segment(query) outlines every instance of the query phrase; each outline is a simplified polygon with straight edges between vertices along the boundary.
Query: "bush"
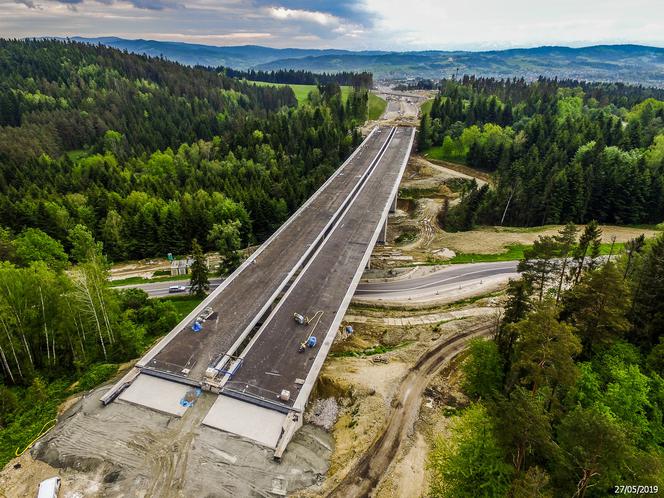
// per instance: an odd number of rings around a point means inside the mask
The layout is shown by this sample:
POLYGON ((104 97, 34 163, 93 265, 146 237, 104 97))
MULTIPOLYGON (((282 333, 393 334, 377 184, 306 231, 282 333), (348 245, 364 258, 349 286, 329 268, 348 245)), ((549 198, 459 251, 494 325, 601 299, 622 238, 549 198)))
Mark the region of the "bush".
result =
POLYGON ((87 370, 80 378, 76 386, 78 390, 85 391, 89 390, 106 381, 117 373, 118 367, 116 364, 111 364, 103 363, 94 365, 87 370))

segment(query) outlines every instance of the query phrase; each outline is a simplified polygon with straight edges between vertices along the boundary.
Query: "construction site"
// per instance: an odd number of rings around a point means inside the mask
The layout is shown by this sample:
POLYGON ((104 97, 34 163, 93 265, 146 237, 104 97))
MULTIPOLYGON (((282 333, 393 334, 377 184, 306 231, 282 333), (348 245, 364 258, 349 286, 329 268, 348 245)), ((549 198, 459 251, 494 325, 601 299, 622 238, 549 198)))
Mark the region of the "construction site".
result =
MULTIPOLYGON (((137 361, 123 366, 112 382, 69 400, 61 407, 56 426, 0 472, 0 497, 31 496, 41 480, 57 474, 62 480, 61 497, 107 496, 111 497, 352 496, 400 497, 425 495, 428 485, 427 458, 433 441, 447 430, 449 416, 469 403, 461 391, 457 366, 470 339, 490 336, 498 323, 505 300, 502 290, 508 279, 517 276, 515 261, 445 266, 444 261, 469 252, 497 253, 512 244, 527 244, 556 227, 527 232, 489 227, 460 234, 443 232, 435 219, 444 201, 456 203, 465 182, 486 182, 489 177, 464 167, 410 155, 414 133, 412 125, 423 95, 390 96, 385 120, 367 130, 367 140, 295 214, 184 320, 137 361)), ((605 236, 620 241, 633 236, 632 229, 605 227, 605 236)))

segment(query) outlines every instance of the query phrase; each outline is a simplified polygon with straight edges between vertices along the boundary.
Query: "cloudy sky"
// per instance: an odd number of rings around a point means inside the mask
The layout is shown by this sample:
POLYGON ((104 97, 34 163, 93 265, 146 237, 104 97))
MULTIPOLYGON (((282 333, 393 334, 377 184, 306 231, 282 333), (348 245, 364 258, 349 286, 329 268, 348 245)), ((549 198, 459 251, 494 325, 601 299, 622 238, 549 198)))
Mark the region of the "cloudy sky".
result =
POLYGON ((0 0, 0 37, 52 36, 113 36, 224 45, 258 44, 276 47, 412 50, 419 49, 477 49, 519 47, 555 44, 576 46, 600 43, 639 43, 664 47, 664 0, 344 0, 4 0, 0 0))

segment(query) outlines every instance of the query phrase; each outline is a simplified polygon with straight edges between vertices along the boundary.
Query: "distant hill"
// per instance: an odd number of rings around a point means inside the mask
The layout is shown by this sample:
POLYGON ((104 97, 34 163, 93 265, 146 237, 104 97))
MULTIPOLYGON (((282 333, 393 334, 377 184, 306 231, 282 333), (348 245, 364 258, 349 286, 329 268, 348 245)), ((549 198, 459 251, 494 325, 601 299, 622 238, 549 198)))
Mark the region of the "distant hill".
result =
MULTIPOLYGON (((350 55, 356 53, 351 51, 330 49, 325 50, 313 49, 296 49, 292 48, 278 49, 268 47, 251 45, 237 46, 216 46, 175 42, 147 40, 130 40, 114 37, 87 38, 81 37, 73 37, 72 40, 95 44, 101 44, 128 51, 157 57, 162 56, 168 59, 189 65, 224 66, 240 69, 248 69, 266 63, 281 59, 291 60, 303 57, 335 55, 350 55)), ((359 52, 364 55, 375 55, 388 52, 373 51, 359 52)))
POLYGON ((456 52, 436 51, 377 54, 349 54, 323 55, 277 60, 259 65, 257 69, 267 70, 276 68, 309 70, 314 72, 349 71, 363 70, 373 72, 375 78, 398 78, 419 77, 432 78, 449 77, 456 73, 501 77, 522 76, 530 79, 542 75, 552 77, 610 81, 619 81, 664 86, 664 49, 660 48, 632 45, 615 45, 578 48, 558 47, 545 47, 478 52, 456 52))
POLYGON ((402 52, 299 49, 278 49, 254 45, 219 47, 215 46, 145 40, 131 40, 112 38, 74 38, 79 41, 102 44, 138 53, 163 57, 190 65, 226 66, 241 69, 298 69, 319 72, 354 71, 372 71, 376 78, 388 79, 420 77, 429 78, 448 77, 455 73, 502 77, 519 76, 534 78, 540 75, 590 80, 621 81, 659 86, 664 86, 664 48, 635 45, 602 45, 579 48, 548 46, 533 48, 476 52, 460 51, 434 51, 402 52))

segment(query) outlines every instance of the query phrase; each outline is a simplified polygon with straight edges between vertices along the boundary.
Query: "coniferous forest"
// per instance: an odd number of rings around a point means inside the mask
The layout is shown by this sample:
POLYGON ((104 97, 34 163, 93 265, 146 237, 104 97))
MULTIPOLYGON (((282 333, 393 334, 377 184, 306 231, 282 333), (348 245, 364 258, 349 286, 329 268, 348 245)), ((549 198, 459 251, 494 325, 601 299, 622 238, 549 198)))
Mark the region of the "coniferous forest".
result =
POLYGON ((191 68, 167 61, 129 54, 105 47, 57 41, 7 41, 0 41, 0 220, 17 236, 25 227, 38 228, 68 248, 67 231, 78 224, 88 227, 113 261, 187 252, 193 239, 198 239, 206 250, 215 248, 209 239, 212 227, 238 221, 243 244, 260 242, 318 187, 361 140, 353 126, 366 118, 366 89, 359 88, 342 104, 338 84, 323 85, 314 104, 299 107, 290 87, 256 87, 203 68, 191 68))
POLYGON ((447 230, 466 230, 477 224, 529 226, 596 220, 601 223, 630 224, 660 223, 664 218, 664 90, 613 83, 591 83, 540 78, 534 83, 519 79, 498 80, 485 78, 465 77, 460 80, 444 80, 428 114, 421 119, 420 150, 436 146, 444 159, 461 162, 492 173, 493 185, 482 189, 470 189, 460 205, 441 214, 440 221, 447 230))
POLYGON ((505 311, 490 340, 474 339, 461 365, 464 375, 463 388, 471 403, 453 419, 450 432, 436 442, 429 464, 434 476, 430 496, 462 498, 503 496, 518 497, 605 497, 626 492, 643 496, 660 494, 664 472, 664 338, 662 334, 664 315, 664 236, 647 242, 642 236, 627 243, 624 255, 598 256, 601 231, 594 221, 581 231, 570 222, 556 236, 541 236, 520 263, 523 279, 509 282, 505 311))
POLYGON ((282 84, 295 84, 318 85, 331 83, 335 83, 341 86, 346 86, 370 88, 373 86, 373 77, 372 73, 366 72, 357 73, 353 72, 343 71, 332 73, 313 73, 309 71, 289 69, 282 69, 270 71, 256 70, 252 69, 248 70, 241 70, 225 67, 219 67, 214 70, 220 72, 230 77, 252 81, 257 81, 282 84))

